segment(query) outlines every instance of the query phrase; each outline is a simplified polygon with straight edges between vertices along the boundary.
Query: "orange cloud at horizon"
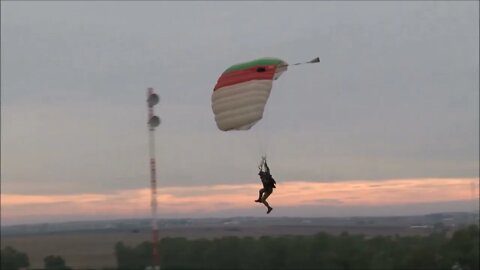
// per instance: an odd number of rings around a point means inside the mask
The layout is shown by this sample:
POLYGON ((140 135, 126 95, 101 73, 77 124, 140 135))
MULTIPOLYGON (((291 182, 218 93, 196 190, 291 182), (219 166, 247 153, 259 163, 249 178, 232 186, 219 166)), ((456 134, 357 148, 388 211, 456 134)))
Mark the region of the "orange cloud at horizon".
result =
MULTIPOLYGON (((478 187, 478 179, 467 178, 447 179, 429 178, 425 179, 398 179, 378 181, 368 180, 345 181, 339 182, 316 182, 294 181, 278 183, 277 187, 268 202, 277 207, 284 207, 308 205, 375 206, 465 200, 472 200, 472 181, 476 181, 478 187)), ((113 216, 148 216, 150 212, 150 188, 143 189, 125 190, 102 194, 39 195, 2 194, 2 223, 9 223, 35 216, 55 217, 75 215, 98 216, 106 215, 113 216)), ((173 187, 159 188, 157 197, 159 212, 164 214, 173 213, 210 213, 222 210, 247 208, 252 207, 253 201, 258 195, 259 184, 228 185, 224 184, 188 187, 173 187)))

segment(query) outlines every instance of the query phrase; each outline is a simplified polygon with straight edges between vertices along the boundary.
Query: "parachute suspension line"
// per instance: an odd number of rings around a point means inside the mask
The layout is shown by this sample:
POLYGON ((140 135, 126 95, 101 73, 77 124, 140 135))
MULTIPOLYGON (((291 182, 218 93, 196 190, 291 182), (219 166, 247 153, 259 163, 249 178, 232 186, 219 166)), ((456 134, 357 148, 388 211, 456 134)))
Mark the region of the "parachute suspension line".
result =
POLYGON ((265 119, 265 112, 264 114, 264 118, 262 122, 256 127, 255 132, 257 144, 257 148, 259 157, 267 156, 268 150, 268 138, 267 129, 268 129, 266 125, 269 119, 265 119))
POLYGON ((280 65, 277 67, 284 67, 297 65, 310 64, 314 63, 318 63, 320 62, 320 58, 318 57, 315 58, 309 61, 296 63, 294 64, 286 64, 280 65))

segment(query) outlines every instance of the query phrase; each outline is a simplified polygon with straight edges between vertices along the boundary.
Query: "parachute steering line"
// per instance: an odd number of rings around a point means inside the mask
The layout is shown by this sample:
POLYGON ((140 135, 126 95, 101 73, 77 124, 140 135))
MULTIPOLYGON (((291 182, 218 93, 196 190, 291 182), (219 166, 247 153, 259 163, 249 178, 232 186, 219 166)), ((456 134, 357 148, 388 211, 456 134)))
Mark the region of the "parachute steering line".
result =
POLYGON ((160 118, 154 114, 153 106, 159 103, 159 96, 153 92, 153 88, 148 88, 147 97, 148 116, 149 138, 150 173, 151 193, 151 200, 152 222, 152 245, 153 249, 152 253, 153 261, 153 265, 152 269, 159 270, 160 268, 160 264, 158 246, 158 238, 157 211, 157 191, 156 170, 155 147, 154 132, 156 127, 158 127, 160 123, 160 118))
MULTIPOLYGON (((260 123, 256 131, 257 139, 259 146, 258 145, 259 151, 259 153, 262 158, 266 158, 267 154, 269 150, 269 141, 270 140, 266 139, 270 137, 269 126, 269 117, 268 108, 265 108, 263 115, 263 119, 262 122, 264 123, 260 123)), ((296 63, 294 64, 281 64, 276 67, 278 68, 285 68, 289 66, 295 66, 299 65, 316 63, 320 63, 320 59, 321 58, 317 57, 309 61, 296 63)))

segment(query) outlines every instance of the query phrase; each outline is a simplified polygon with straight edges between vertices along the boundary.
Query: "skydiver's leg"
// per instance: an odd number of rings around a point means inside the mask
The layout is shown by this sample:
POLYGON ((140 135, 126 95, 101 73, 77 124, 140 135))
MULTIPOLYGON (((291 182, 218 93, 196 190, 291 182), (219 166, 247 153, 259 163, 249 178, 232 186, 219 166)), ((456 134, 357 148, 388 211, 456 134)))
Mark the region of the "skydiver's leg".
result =
POLYGON ((268 189, 264 190, 264 192, 262 198, 261 197, 262 202, 266 202, 266 199, 271 195, 272 191, 273 190, 268 189))
POLYGON ((267 209, 267 214, 271 212, 273 208, 271 207, 270 206, 266 200, 271 194, 274 191, 271 189, 267 189, 269 190, 265 190, 265 191, 262 198, 261 197, 261 202, 266 206, 268 210, 267 209))
POLYGON ((262 195, 265 191, 265 189, 263 188, 259 190, 259 196, 257 200, 254 201, 256 202, 261 202, 262 195))

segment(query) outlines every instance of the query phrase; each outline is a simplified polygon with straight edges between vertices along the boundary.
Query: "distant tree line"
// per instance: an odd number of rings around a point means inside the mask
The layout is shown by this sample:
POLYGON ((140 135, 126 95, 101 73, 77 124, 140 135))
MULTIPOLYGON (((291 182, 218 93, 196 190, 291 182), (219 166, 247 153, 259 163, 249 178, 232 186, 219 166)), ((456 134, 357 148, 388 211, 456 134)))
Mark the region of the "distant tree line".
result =
POLYGON ((1 250, 1 257, 0 261, 2 270, 15 270, 28 267, 30 264, 28 256, 26 253, 18 251, 12 247, 8 246, 2 249, 1 250))
MULTIPOLYGON (((18 251, 12 247, 8 246, 1 250, 0 267, 1 270, 13 270, 26 269, 30 266, 30 262, 27 254, 23 252, 18 251)), ((44 258, 44 268, 41 270, 71 270, 71 268, 67 266, 65 260, 61 256, 49 255, 44 258)))
MULTIPOLYGON (((312 236, 288 236, 251 238, 226 237, 210 240, 205 239, 193 240, 188 240, 184 238, 163 238, 159 243, 161 270, 230 269, 334 269, 442 269, 475 270, 479 269, 479 227, 474 225, 454 232, 452 236, 447 236, 446 232, 439 232, 433 233, 428 236, 379 236, 367 238, 362 235, 352 235, 345 233, 338 235, 330 235, 322 232, 312 236)), ((115 246, 115 254, 119 270, 143 270, 152 263, 152 242, 144 242, 134 247, 129 247, 119 241, 115 246)))
MULTIPOLYGON (((259 238, 245 237, 226 237, 210 240, 205 239, 189 240, 182 238, 163 238, 159 243, 161 266, 161 270, 232 269, 348 269, 418 269, 479 270, 479 227, 474 225, 455 231, 450 237, 445 231, 433 233, 428 236, 379 236, 368 238, 361 235, 351 235, 347 233, 336 235, 321 233, 310 236, 288 236, 272 237, 264 236, 259 238)), ((152 262, 152 242, 145 242, 133 247, 127 246, 119 241, 114 248, 117 264, 117 270, 145 270, 152 262)), ((1 250, 1 270, 11 270, 28 269, 30 262, 27 254, 8 246, 1 250)), ((71 270, 61 256, 48 255, 44 259, 44 270, 71 270)))

